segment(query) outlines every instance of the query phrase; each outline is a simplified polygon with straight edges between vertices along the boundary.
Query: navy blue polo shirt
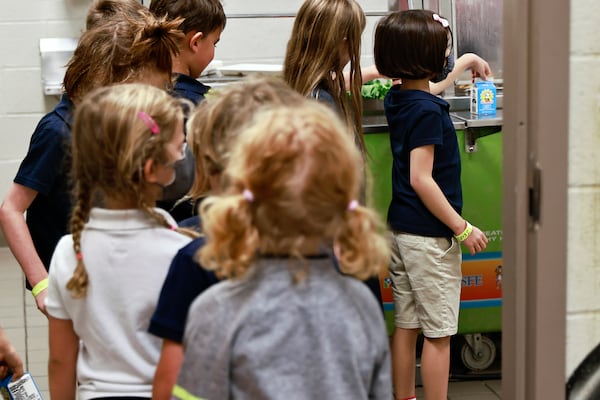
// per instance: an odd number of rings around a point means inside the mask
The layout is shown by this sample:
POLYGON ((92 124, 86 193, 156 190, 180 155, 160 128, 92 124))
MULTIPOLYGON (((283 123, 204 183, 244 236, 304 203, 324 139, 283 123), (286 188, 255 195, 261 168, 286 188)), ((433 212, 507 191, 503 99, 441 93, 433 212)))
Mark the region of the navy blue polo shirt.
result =
POLYGON ((415 148, 428 145, 434 145, 434 160, 432 176, 454 209, 460 214, 462 210, 461 166, 458 143, 455 130, 449 114, 449 104, 444 100, 424 91, 416 90, 402 90, 400 85, 394 85, 384 99, 384 108, 390 131, 390 143, 393 156, 392 179, 393 196, 388 211, 388 223, 392 230, 432 237, 451 237, 454 233, 430 212, 420 199, 410 184, 410 152, 415 148))
POLYGON ((69 177, 71 161, 70 153, 73 104, 67 95, 63 94, 60 101, 54 109, 40 120, 30 140, 29 149, 18 170, 14 182, 39 192, 26 212, 26 221, 35 247, 44 265, 48 270, 53 252, 60 238, 68 232, 68 227, 72 205, 70 178, 69 177))
POLYGON ((190 76, 183 74, 177 74, 175 84, 173 90, 176 95, 183 98, 187 99, 191 101, 196 105, 205 98, 204 96, 210 89, 210 87, 203 84, 197 80, 190 76))
POLYGON ((156 309, 151 319, 148 331, 159 337, 182 343, 187 315, 191 304, 198 295, 219 281, 213 272, 203 269, 195 260, 195 255, 198 249, 205 244, 205 239, 201 237, 194 240, 178 251, 173 260, 162 288, 156 309))

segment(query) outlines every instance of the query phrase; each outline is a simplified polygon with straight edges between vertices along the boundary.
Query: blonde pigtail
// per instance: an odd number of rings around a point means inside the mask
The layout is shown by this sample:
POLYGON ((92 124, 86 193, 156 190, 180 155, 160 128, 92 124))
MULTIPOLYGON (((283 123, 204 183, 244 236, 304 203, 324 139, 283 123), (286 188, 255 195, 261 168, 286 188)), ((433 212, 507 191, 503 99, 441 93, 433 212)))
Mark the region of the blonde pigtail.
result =
POLYGON ((341 269, 345 273, 362 280, 372 276, 376 276, 388 266, 390 258, 389 244, 383 233, 384 229, 377 214, 369 208, 359 206, 346 212, 346 216, 335 241, 339 250, 337 254, 341 269))
POLYGON ((242 194, 230 196, 218 197, 209 197, 202 202, 200 210, 204 232, 209 239, 204 247, 196 254, 202 266, 212 270, 221 278, 241 278, 255 259, 260 243, 258 231, 252 223, 253 208, 258 206, 242 194))
POLYGON ((82 255, 81 242, 82 233, 86 222, 88 220, 91 208, 91 200, 92 196, 90 187, 78 179, 76 186, 76 191, 77 199, 70 222, 73 241, 73 249, 76 256, 77 263, 73 274, 66 285, 67 290, 72 291, 74 298, 81 298, 86 296, 89 282, 88 276, 82 255))

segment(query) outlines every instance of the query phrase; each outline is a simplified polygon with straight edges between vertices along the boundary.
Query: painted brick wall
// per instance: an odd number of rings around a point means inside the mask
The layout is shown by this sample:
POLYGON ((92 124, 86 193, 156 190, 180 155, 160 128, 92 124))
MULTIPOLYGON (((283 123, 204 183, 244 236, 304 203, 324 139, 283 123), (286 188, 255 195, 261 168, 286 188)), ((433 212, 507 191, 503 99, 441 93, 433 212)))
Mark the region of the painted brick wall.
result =
MULTIPOLYGON (((590 17, 600 15, 600 3, 595 0, 571 1, 570 75, 569 142, 568 236, 567 310, 567 357, 566 372, 568 376, 594 346, 600 342, 600 158, 598 154, 600 147, 600 26, 590 17)), ((567 79, 567 77, 556 77, 556 79, 567 79)))

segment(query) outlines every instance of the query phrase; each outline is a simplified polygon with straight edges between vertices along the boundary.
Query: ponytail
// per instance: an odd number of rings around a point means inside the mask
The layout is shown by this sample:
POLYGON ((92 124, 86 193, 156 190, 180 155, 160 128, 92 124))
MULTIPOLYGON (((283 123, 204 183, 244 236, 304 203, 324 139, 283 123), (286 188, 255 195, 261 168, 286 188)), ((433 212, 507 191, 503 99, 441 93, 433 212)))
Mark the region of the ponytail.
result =
POLYGON ((352 210, 348 210, 344 221, 338 230, 338 234, 335 239, 338 259, 342 272, 362 280, 375 276, 388 267, 390 258, 389 245, 386 237, 382 234, 383 228, 377 214, 372 210, 361 205, 352 210))
POLYGON ((149 17, 141 30, 139 30, 131 47, 131 65, 142 67, 148 64, 158 71, 172 72, 172 56, 179 54, 179 44, 183 37, 183 33, 177 29, 183 20, 179 18, 169 21, 164 18, 159 18, 149 17))
POLYGON ((260 244, 258 231, 252 223, 252 216, 255 205, 242 194, 237 194, 232 196, 220 197, 209 197, 202 202, 200 208, 200 214, 202 218, 204 231, 209 239, 206 244, 198 252, 196 256, 206 269, 213 270, 219 278, 238 278, 243 276, 254 260, 260 244))

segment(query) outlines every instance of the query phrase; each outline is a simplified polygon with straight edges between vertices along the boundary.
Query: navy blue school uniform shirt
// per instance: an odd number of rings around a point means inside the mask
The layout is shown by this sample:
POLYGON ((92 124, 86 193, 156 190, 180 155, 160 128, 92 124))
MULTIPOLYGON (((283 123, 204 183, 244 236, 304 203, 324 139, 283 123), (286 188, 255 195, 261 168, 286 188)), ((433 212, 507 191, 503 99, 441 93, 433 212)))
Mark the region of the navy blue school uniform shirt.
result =
POLYGON ((210 90, 210 87, 203 84, 196 79, 190 76, 183 74, 177 74, 175 84, 173 90, 177 96, 187 99, 191 101, 196 105, 205 98, 205 94, 210 90))
POLYGON ((60 238, 68 232, 68 226, 72 207, 71 188, 69 174, 71 162, 70 151, 73 104, 67 95, 63 94, 57 106, 40 120, 31 138, 28 151, 17 172, 14 182, 39 192, 26 212, 26 222, 31 234, 34 245, 44 265, 48 271, 53 252, 60 238))
POLYGON ((205 244, 204 236, 194 240, 178 251, 173 260, 162 288, 156 309, 151 319, 148 331, 161 338, 171 340, 182 344, 186 320, 190 306, 195 298, 205 290, 219 281, 213 272, 202 268, 195 260, 195 255, 198 249, 205 244))
POLYGON ((449 114, 449 105, 445 100, 426 92, 418 90, 402 90, 400 85, 394 85, 384 99, 384 108, 390 132, 390 142, 393 155, 392 184, 393 194, 388 213, 388 223, 392 230, 432 237, 451 237, 454 233, 429 211, 410 184, 410 152, 415 148, 428 145, 434 145, 434 161, 432 173, 433 178, 440 188, 453 208, 460 214, 462 210, 462 191, 460 179, 461 169, 459 148, 455 130, 449 114))

